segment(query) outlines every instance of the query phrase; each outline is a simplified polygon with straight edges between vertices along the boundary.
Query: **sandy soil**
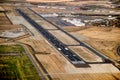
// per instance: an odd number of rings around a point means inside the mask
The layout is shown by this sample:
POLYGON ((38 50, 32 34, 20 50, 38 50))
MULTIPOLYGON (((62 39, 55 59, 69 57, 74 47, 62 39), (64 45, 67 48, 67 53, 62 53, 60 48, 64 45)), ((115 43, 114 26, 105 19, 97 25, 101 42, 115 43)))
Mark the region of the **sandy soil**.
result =
MULTIPOLYGON (((119 78, 119 70, 111 64, 93 64, 89 65, 92 67, 88 68, 77 68, 72 65, 68 60, 67 62, 67 59, 60 54, 62 53, 60 53, 50 44, 46 41, 42 41, 45 39, 43 37, 39 37, 39 39, 37 40, 35 40, 34 36, 31 36, 31 37, 19 40, 21 42, 26 43, 32 46, 33 48, 37 53, 38 54, 34 53, 33 53, 43 65, 47 71, 53 79, 54 80, 58 79, 63 80, 77 80, 81 78, 83 80, 97 80, 95 79, 104 80, 102 79, 107 80, 114 80, 114 77, 111 75, 117 76, 117 78, 119 78), (41 54, 41 52, 44 53, 44 54, 41 54), (48 54, 45 54, 46 52, 48 54), (109 69, 108 67, 109 65, 109 69), (118 74, 116 74, 117 72, 118 74), (85 75, 85 79, 84 77, 85 75), (111 73, 113 74, 110 74, 111 73)), ((43 73, 46 75, 48 74, 43 73)))
POLYGON ((82 30, 87 28, 88 27, 83 27, 71 26, 62 26, 61 28, 66 31, 69 32, 73 32, 82 30))
POLYGON ((12 29, 23 28, 19 25, 7 25, 3 24, 5 25, 0 25, 0 30, 10 30, 12 29))
MULTIPOLYGON (((72 65, 59 51, 55 48, 46 40, 45 39, 41 34, 26 21, 23 17, 14 15, 14 16, 10 14, 7 14, 11 20, 12 20, 13 24, 21 24, 26 25, 24 26, 30 30, 33 35, 32 35, 29 37, 18 40, 18 42, 21 42, 29 45, 36 51, 33 53, 42 64, 45 68, 47 70, 48 74, 44 73, 42 74, 46 75, 50 74, 50 75, 53 79, 54 80, 80 80, 78 79, 87 80, 115 80, 115 78, 116 78, 120 79, 120 72, 116 67, 111 64, 90 64, 90 67, 88 68, 77 68, 72 65)), ((60 36, 60 39, 65 38, 64 40, 66 41, 64 42, 69 41, 71 43, 76 43, 68 37, 66 37, 63 32, 63 36, 61 36, 62 33, 58 30, 55 31, 59 31, 58 32, 54 32, 56 36, 56 33, 59 33, 57 34, 58 38, 60 36), (67 38, 68 40, 65 40, 67 38)), ((50 31, 54 31, 55 30, 50 30, 50 31)), ((32 16, 32 18, 34 17, 36 16, 32 16)), ((93 56, 95 55, 91 55, 91 57, 93 56)), ((38 20, 37 18, 36 20, 38 20)), ((43 26, 44 28, 44 25, 43 26)))
MULTIPOLYGON (((115 78, 118 78, 119 79, 119 74, 114 74, 112 75, 112 74, 108 74, 108 73, 102 73, 102 74, 99 74, 99 73, 88 74, 87 72, 86 74, 73 74, 72 76, 71 74, 61 74, 60 77, 54 77, 53 80, 116 80, 115 78), (114 77, 112 77, 113 75, 114 77), (69 76, 69 79, 68 79, 69 76), (107 76, 105 77, 105 76, 107 76), (62 77, 60 78, 60 77, 62 77), (94 77, 93 77, 94 76, 94 77)), ((53 75, 54 76, 54 75, 53 75)))
POLYGON ((120 28, 111 28, 105 27, 107 28, 103 27, 92 27, 84 30, 82 30, 75 32, 71 33, 73 34, 74 33, 81 35, 83 35, 89 38, 91 40, 84 41, 86 42, 92 46, 96 49, 103 52, 105 55, 111 58, 116 60, 120 58, 116 55, 116 50, 115 50, 118 45, 119 43, 120 45, 120 28))
POLYGON ((54 53, 53 47, 51 47, 51 45, 42 37, 40 36, 38 37, 43 39, 37 40, 33 37, 32 36, 28 38, 26 38, 19 40, 20 42, 25 43, 31 45, 31 48, 32 46, 34 50, 38 53, 42 53, 51 54, 53 51, 54 53))
POLYGON ((5 16, 4 13, 0 13, 1 18, 3 16, 5 16))
POLYGON ((47 22, 43 20, 40 20, 35 22, 38 22, 39 25, 43 26, 43 28, 48 29, 58 29, 56 27, 47 22))
POLYGON ((94 80, 99 77, 100 77, 99 80, 101 80, 105 78, 105 80, 114 80, 114 77, 111 75, 113 74, 106 74, 109 73, 114 73, 113 75, 118 76, 120 75, 120 74, 116 75, 116 73, 119 73, 119 69, 118 71, 112 64, 93 64, 89 65, 92 67, 88 68, 75 68, 72 64, 67 61, 66 60, 63 56, 58 53, 56 54, 52 53, 54 54, 46 55, 44 55, 36 54, 36 56, 40 62, 41 62, 48 72, 51 77, 56 80, 56 79, 65 80, 76 80, 80 79, 85 80, 94 80), (85 74, 87 75, 83 75, 84 74, 85 74), (97 75, 92 75, 95 74, 97 75), (85 78, 83 77, 85 76, 85 78), (105 75, 102 75, 103 74, 105 75))
POLYGON ((5 39, 0 38, 0 43, 6 42, 5 41, 5 39))
POLYGON ((0 6, 0 11, 5 11, 3 8, 3 7, 0 6))
POLYGON ((92 27, 94 28, 85 29, 87 30, 78 31, 78 33, 82 34, 90 38, 93 38, 104 40, 109 41, 120 41, 120 33, 119 35, 120 31, 120 28, 114 28, 100 27, 92 27), (90 36, 91 36, 92 37, 90 37, 90 36))
POLYGON ((7 11, 11 11, 6 14, 14 15, 13 16, 15 15, 17 16, 21 15, 17 13, 15 9, 15 7, 9 6, 3 6, 3 8, 7 11))
POLYGON ((71 1, 75 1, 73 0, 28 0, 26 1, 33 2, 60 2, 71 1))
POLYGON ((73 11, 65 9, 59 9, 47 8, 38 8, 35 7, 31 9, 33 9, 33 10, 39 13, 43 13, 41 14, 46 13, 62 13, 60 12, 65 13, 72 13, 73 11))
POLYGON ((0 13, 0 25, 5 25, 3 24, 8 25, 6 24, 10 25, 11 23, 10 22, 4 13, 0 13))
POLYGON ((79 43, 67 35, 63 32, 59 30, 49 30, 50 34, 51 33, 58 39, 62 42, 67 45, 79 45, 79 43))
POLYGON ((70 46, 68 47, 72 50, 81 57, 81 58, 87 62, 103 62, 101 58, 87 49, 87 48, 80 46, 70 46))
POLYGON ((30 16, 28 17, 30 17, 36 21, 39 25, 43 26, 43 28, 48 29, 57 29, 57 28, 46 21, 41 18, 37 15, 33 14, 34 13, 27 9, 24 9, 24 12, 30 16))
POLYGON ((0 25, 0 37, 13 39, 23 37, 24 35, 24 37, 28 35, 29 34, 27 30, 25 28, 24 29, 22 25, 0 25))
POLYGON ((40 20, 39 16, 37 15, 31 14, 29 15, 32 19, 36 20, 40 20))
POLYGON ((106 7, 110 7, 110 2, 108 1, 102 1, 98 0, 100 1, 94 0, 86 0, 88 1, 84 0, 86 1, 82 0, 83 1, 79 0, 81 1, 71 2, 67 2, 63 4, 70 5, 80 5, 78 6, 87 5, 101 5, 106 7))

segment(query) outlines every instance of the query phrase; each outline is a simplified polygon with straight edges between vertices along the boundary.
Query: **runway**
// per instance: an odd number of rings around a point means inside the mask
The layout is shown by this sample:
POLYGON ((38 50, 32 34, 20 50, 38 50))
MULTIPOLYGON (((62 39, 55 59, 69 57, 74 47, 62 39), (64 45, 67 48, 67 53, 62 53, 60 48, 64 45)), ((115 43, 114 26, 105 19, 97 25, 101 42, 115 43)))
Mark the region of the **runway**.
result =
POLYGON ((40 33, 41 34, 56 48, 66 59, 76 67, 89 67, 89 66, 85 61, 72 51, 68 48, 67 47, 66 45, 61 42, 55 37, 41 26, 38 24, 26 14, 21 10, 19 9, 15 9, 31 24, 31 25, 37 29, 40 33))

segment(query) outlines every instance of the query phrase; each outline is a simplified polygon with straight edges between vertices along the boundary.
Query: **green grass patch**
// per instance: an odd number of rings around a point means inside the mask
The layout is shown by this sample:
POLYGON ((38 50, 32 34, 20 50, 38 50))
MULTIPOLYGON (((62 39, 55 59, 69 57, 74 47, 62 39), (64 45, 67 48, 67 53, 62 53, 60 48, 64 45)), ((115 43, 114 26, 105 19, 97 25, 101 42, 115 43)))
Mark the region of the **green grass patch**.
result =
POLYGON ((11 53, 12 52, 17 53, 21 53, 25 52, 23 47, 20 45, 0 45, 0 53, 11 53))
POLYGON ((22 52, 22 54, 21 52, 22 56, 0 56, 0 80, 41 80, 41 79, 38 73, 28 57, 26 55, 24 50, 22 46, 18 45, 6 46, 1 45, 0 48, 0 52, 9 52, 10 49, 10 52, 15 52, 13 51, 18 52, 20 52, 18 51, 22 52), (1 50, 2 49, 4 50, 1 50), (6 50, 8 51, 5 51, 6 50))

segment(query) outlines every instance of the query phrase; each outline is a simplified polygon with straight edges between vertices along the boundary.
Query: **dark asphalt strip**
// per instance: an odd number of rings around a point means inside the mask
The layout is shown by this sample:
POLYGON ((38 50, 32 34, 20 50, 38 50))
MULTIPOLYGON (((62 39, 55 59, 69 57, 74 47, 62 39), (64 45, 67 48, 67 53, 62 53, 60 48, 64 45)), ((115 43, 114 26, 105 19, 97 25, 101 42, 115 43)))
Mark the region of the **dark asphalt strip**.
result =
POLYGON ((41 33, 50 43, 51 41, 51 44, 55 46, 60 53, 71 63, 76 67, 89 67, 88 63, 87 65, 85 61, 76 54, 69 49, 62 43, 50 33, 41 26, 38 24, 32 19, 28 16, 27 17, 27 13, 26 15, 22 10, 18 9, 16 9, 27 21, 41 33))
POLYGON ((46 19, 36 12, 29 8, 27 8, 36 14, 37 15, 44 19, 46 21, 55 26, 55 27, 63 32, 74 39, 75 40, 80 43, 80 46, 82 46, 88 49, 97 55, 102 58, 105 63, 112 63, 112 62, 109 58, 105 56, 101 53, 97 51, 91 47, 87 44, 86 44, 83 42, 82 42, 73 36, 62 29, 56 25, 54 24, 50 21, 46 19))

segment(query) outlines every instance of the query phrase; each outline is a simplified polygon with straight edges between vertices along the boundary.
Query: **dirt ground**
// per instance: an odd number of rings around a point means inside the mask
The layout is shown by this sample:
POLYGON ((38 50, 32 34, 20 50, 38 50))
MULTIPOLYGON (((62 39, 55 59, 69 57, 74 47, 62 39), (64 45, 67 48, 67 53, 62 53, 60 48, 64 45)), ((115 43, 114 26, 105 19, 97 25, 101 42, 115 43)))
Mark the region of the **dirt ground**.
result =
POLYGON ((118 80, 119 79, 119 75, 120 75, 118 70, 110 64, 93 64, 89 65, 92 67, 88 68, 76 68, 70 63, 59 53, 54 53, 47 55, 35 54, 38 59, 42 64, 44 66, 48 73, 53 79, 54 80, 58 79, 61 80, 80 80, 78 79, 87 80, 97 80, 95 79, 99 80, 97 79, 101 80, 103 79, 106 80, 114 80, 114 77, 111 75, 117 76, 118 80), (114 74, 109 74, 112 73, 114 74), (109 65, 109 69, 108 67, 109 65), (116 74, 117 73, 119 74, 116 74))
POLYGON ((118 60, 119 58, 116 53, 116 48, 120 43, 120 28, 113 28, 109 27, 111 28, 107 27, 93 27, 86 29, 77 31, 75 32, 71 32, 71 35, 72 33, 75 37, 75 34, 84 35, 84 36, 89 38, 89 40, 83 40, 86 42, 96 49, 98 50, 107 56, 115 60, 118 60))
POLYGON ((32 19, 39 20, 40 19, 38 15, 35 15, 30 13, 30 15, 29 15, 32 19))
POLYGON ((80 1, 82 0, 78 1, 70 2, 63 3, 67 5, 73 5, 71 6, 75 5, 73 6, 80 5, 78 6, 87 5, 99 5, 107 7, 110 7, 110 2, 108 1, 104 1, 100 0, 102 1, 98 0, 99 1, 95 0, 86 0, 88 1, 84 0, 80 1))
POLYGON ((58 39, 62 42, 67 45, 79 45, 79 43, 67 35, 63 32, 59 30, 50 30, 48 31, 52 34, 58 39))
POLYGON ((26 1, 33 2, 60 2, 71 1, 75 1, 73 0, 28 0, 26 1))
POLYGON ((3 6, 4 10, 8 11, 7 14, 9 14, 13 16, 15 15, 18 16, 20 15, 18 14, 17 13, 15 10, 15 7, 11 6, 3 6))
MULTIPOLYGON (((53 79, 54 80, 78 80, 82 78, 82 80, 97 80, 95 79, 104 80, 102 79, 108 80, 112 80, 116 79, 111 75, 113 75, 118 78, 119 78, 119 70, 111 64, 90 64, 90 68, 77 68, 75 67, 59 52, 47 41, 39 34, 34 33, 34 34, 35 35, 28 38, 19 40, 21 41, 28 44, 32 46, 33 48, 37 53, 34 53, 36 57, 41 63, 47 71, 49 73, 44 73, 44 75, 48 75, 49 74, 53 79), (36 38, 33 37, 36 35, 40 35, 41 36, 37 38, 37 41, 36 38), (115 74, 109 74, 111 73, 117 73, 115 74), (108 67, 109 65, 109 69, 108 67)), ((67 40, 69 38, 64 37, 59 34, 61 34, 59 30, 50 30, 48 31, 55 34, 52 35, 56 36, 57 34, 58 40, 60 36, 64 38, 60 38, 60 40, 62 39, 66 39, 66 41, 68 41, 71 39, 67 40)), ((96 60, 101 61, 101 59, 95 55, 93 54, 91 55, 89 54, 91 58, 91 59, 87 60, 89 61, 94 61, 96 60), (92 59, 94 55, 95 58, 96 56, 96 59, 92 59)), ((82 54, 84 55, 81 54, 87 61, 86 57, 87 53, 86 55, 82 54)), ((76 42, 71 42, 72 44, 76 42)), ((32 15, 31 17, 33 17, 32 15)), ((85 49, 84 51, 86 51, 85 49)), ((44 28, 44 25, 43 26, 44 28)))
POLYGON ((89 4, 89 5, 94 5, 95 4, 95 5, 102 5, 103 6, 109 7, 110 5, 109 4, 111 3, 109 1, 100 1, 101 0, 97 1, 97 0, 87 0, 87 1, 86 0, 27 0, 28 2, 46 2, 47 3, 47 2, 64 2, 62 4, 65 4, 65 5, 72 5, 73 6, 79 5, 80 6, 80 5, 86 5, 87 4, 88 5, 89 4), (65 3, 64 3, 65 2, 65 3))
POLYGON ((37 40, 33 37, 32 36, 27 38, 26 38, 19 40, 19 41, 23 43, 28 44, 32 47, 34 48, 34 50, 38 53, 39 53, 43 54, 41 53, 46 54, 52 54, 50 53, 54 52, 53 47, 51 47, 51 46, 44 38, 39 36, 39 38, 43 38, 44 39, 37 40))
POLYGON ((0 25, 5 25, 3 24, 7 25, 10 25, 11 23, 8 19, 4 13, 0 13, 0 25))
MULTIPOLYGON (((58 49, 56 49, 40 34, 35 33, 36 31, 33 32, 34 34, 35 35, 28 38, 22 39, 21 38, 20 42, 23 42, 28 44, 31 45, 36 52, 36 53, 33 54, 36 56, 36 57, 41 63, 47 71, 49 73, 44 73, 44 75, 48 75, 49 74, 53 79, 54 80, 78 80, 82 78, 82 80, 84 79, 87 80, 97 80, 95 79, 104 80, 102 79, 110 80, 114 80, 115 78, 114 79, 113 75, 118 78, 119 78, 119 70, 111 64, 90 64, 90 67, 88 68, 77 68, 72 65, 61 53, 56 50, 58 49), (39 37, 37 37, 37 41, 35 37, 36 35, 38 36, 39 34, 39 37), (109 69, 108 67, 109 65, 109 69), (114 74, 115 73, 117 74, 114 74)), ((69 37, 65 36, 61 31, 57 30, 47 30, 50 32, 60 40, 63 41, 63 42, 69 44, 67 43, 74 44, 77 43, 72 40, 73 39, 69 39, 69 37), (62 37, 61 35, 62 33, 62 37)), ((97 56, 91 53, 91 55, 90 56, 90 52, 89 55, 90 59, 87 59, 86 55, 84 53, 83 55, 81 54, 87 61, 94 61, 99 60, 97 61, 101 62, 101 59, 97 56), (93 56, 97 58, 93 59, 92 58, 94 57, 93 56)), ((38 22, 36 23, 38 23, 44 27, 46 29, 50 29, 53 27, 49 26, 45 27, 45 24, 43 25, 38 22)), ((39 21, 41 21, 45 23, 47 21, 45 21, 41 19, 39 19, 39 21)), ((33 18, 35 16, 33 15, 29 17, 33 18)), ((36 20, 38 21, 38 18, 34 18, 36 22, 36 20)), ((34 28, 28 28, 30 29, 35 30, 34 28)), ((85 49, 82 51, 86 51, 85 49)))
POLYGON ((0 25, 0 30, 9 30, 13 29, 22 28, 22 26, 18 25, 7 25, 3 24, 5 25, 0 25))
POLYGON ((101 58, 90 51, 86 48, 81 46, 70 46, 68 47, 72 50, 82 58, 84 59, 82 60, 85 60, 87 62, 103 62, 101 58))
POLYGON ((61 28, 66 31, 69 32, 79 31, 87 28, 88 27, 82 27, 78 26, 80 27, 74 26, 62 26, 61 28))
POLYGON ((0 11, 5 11, 3 8, 3 7, 0 6, 0 11))
POLYGON ((43 20, 38 20, 40 21, 37 21, 39 25, 43 26, 43 28, 48 29, 58 29, 56 27, 47 22, 43 20))
MULTIPOLYGON (((15 24, 23 24, 25 28, 29 29, 32 35, 28 37, 17 40, 17 42, 18 42, 30 45, 33 48, 34 52, 35 53, 31 53, 35 55, 35 56, 41 63, 48 73, 43 73, 46 77, 49 74, 53 79, 54 80, 87 80, 113 80, 120 79, 120 72, 114 65, 110 63, 111 64, 88 64, 91 66, 87 68, 79 67, 81 68, 77 68, 70 63, 59 51, 44 38, 36 29, 32 26, 22 17, 18 14, 14 13, 9 12, 11 13, 7 13, 7 14, 14 25, 15 24)), ((63 39, 63 40, 65 43, 76 44, 76 41, 73 40, 62 33, 58 30, 50 30, 51 32, 53 31, 55 37, 56 34, 58 38, 63 39), (54 32, 54 31, 58 31, 59 32, 54 32), (63 36, 60 35, 63 34, 63 36)), ((97 60, 97 58, 101 61, 96 55, 88 53, 90 58, 88 61, 92 61, 97 60), (95 59, 92 59, 94 55, 95 59)), ((35 18, 37 16, 32 15, 32 13, 30 12, 28 12, 29 16, 32 18, 38 23, 37 21, 41 21, 41 20, 42 19, 35 18), (30 16, 31 15, 33 16, 30 16)), ((80 54, 87 60, 86 58, 87 53, 87 51, 86 54, 80 54)), ((48 29, 49 27, 41 24, 44 28, 48 29)), ((84 52, 87 50, 85 49, 82 51, 84 52)), ((77 51, 79 52, 81 48, 80 46, 80 49, 77 51)), ((52 28, 54 27, 50 27, 50 29, 52 28)), ((42 21, 45 22, 44 21, 44 20, 42 20, 42 21)), ((27 10, 26 11, 27 13, 27 10)), ((79 31, 78 32, 79 34, 79 31)))
POLYGON ((47 8, 41 8, 33 7, 32 10, 36 11, 36 12, 44 14, 45 13, 62 13, 60 12, 67 13, 72 13, 73 11, 65 9, 59 9, 47 8))

